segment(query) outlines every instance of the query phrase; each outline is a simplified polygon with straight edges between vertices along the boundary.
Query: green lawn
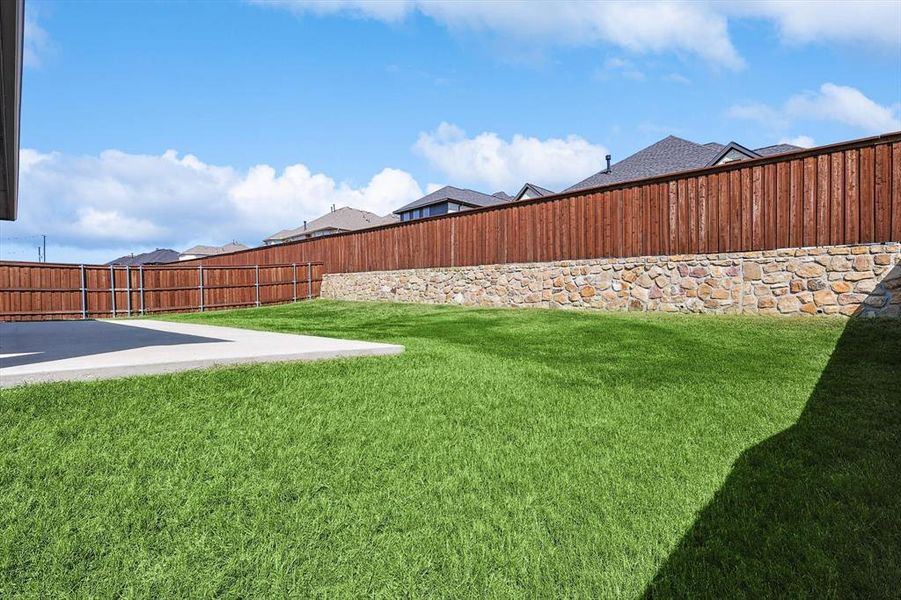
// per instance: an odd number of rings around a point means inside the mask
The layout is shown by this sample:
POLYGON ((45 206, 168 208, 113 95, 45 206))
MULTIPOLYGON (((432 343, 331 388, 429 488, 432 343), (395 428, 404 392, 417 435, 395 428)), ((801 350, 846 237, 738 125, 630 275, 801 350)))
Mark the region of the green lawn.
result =
POLYGON ((755 318, 493 310, 316 301, 296 305, 176 317, 185 321, 403 343, 404 355, 306 364, 263 365, 89 383, 30 386, 3 391, 0 406, 0 596, 174 596, 685 597, 895 597, 901 587, 901 321, 755 318))

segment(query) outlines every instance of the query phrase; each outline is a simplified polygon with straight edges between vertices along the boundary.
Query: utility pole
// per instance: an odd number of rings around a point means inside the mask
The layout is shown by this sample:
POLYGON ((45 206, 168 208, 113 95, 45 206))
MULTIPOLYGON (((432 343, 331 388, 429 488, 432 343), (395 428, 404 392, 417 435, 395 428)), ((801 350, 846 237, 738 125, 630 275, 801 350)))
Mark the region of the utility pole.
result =
POLYGON ((43 262, 47 263, 46 262, 46 240, 47 236, 45 235, 46 234, 42 235, 43 255, 43 262))
POLYGON ((38 246, 37 248, 38 260, 39 263, 43 262, 42 259, 42 253, 41 246, 38 246))

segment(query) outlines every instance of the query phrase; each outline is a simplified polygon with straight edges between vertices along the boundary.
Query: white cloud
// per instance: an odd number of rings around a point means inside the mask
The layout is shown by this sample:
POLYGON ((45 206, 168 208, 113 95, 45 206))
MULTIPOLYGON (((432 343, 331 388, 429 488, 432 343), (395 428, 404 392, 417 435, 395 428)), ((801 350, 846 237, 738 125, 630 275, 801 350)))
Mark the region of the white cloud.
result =
POLYGON ((779 32, 781 40, 788 44, 798 44, 814 42, 828 42, 861 43, 896 48, 901 46, 901 3, 894 0, 857 1, 853 3, 812 0, 754 0, 733 3, 726 9, 735 17, 763 18, 772 21, 779 32))
POLYGON ((164 247, 183 249, 195 243, 223 243, 235 239, 256 246, 264 236, 324 214, 332 204, 351 206, 384 214, 422 195, 421 188, 408 172, 386 167, 361 188, 338 182, 322 173, 313 173, 303 164, 292 165, 280 172, 265 164, 244 171, 205 163, 194 155, 180 155, 171 150, 159 155, 141 155, 112 150, 89 156, 75 156, 56 152, 44 153, 31 149, 21 150, 19 221, 4 226, 4 236, 19 237, 46 233, 52 244, 87 250, 109 248, 111 254, 127 247, 135 251, 164 247))
POLYGON ((664 80, 672 83, 676 83, 686 85, 690 84, 691 80, 683 75, 676 73, 671 73, 663 77, 664 80))
POLYGON ((476 2, 410 0, 394 2, 371 2, 364 0, 279 0, 260 4, 286 8, 297 14, 343 14, 397 23, 416 11, 452 29, 495 33, 528 46, 531 51, 538 45, 584 46, 606 43, 637 53, 675 51, 695 54, 715 64, 735 69, 743 66, 743 62, 729 39, 726 17, 706 4, 664 1, 637 3, 623 1, 599 2, 560 1, 551 3, 520 0, 476 2))
POLYGON ((440 170, 455 184, 476 186, 489 193, 500 190, 514 192, 527 181, 554 189, 571 184, 602 168, 607 150, 603 146, 592 144, 579 136, 571 135, 564 139, 552 138, 543 140, 516 134, 508 141, 491 132, 481 133, 470 139, 460 127, 447 123, 441 123, 435 132, 422 132, 414 148, 428 160, 432 166, 440 170))
POLYGON ((52 49, 52 41, 48 32, 39 24, 36 9, 35 10, 30 3, 26 5, 24 23, 23 60, 24 66, 31 67, 40 67, 45 59, 52 49))
POLYGON ((249 0, 254 4, 284 8, 299 14, 306 13, 322 16, 338 13, 342 13, 357 18, 369 18, 390 23, 401 21, 408 15, 413 7, 413 2, 408 0, 265 0, 249 0))
POLYGON ((784 137, 779 140, 778 144, 789 144, 805 148, 809 148, 815 146, 815 142, 812 137, 805 135, 799 135, 792 137, 784 137))
POLYGON ((82 235, 100 239, 124 241, 139 240, 152 240, 165 234, 165 229, 146 218, 133 218, 122 214, 117 210, 99 210, 90 206, 75 210, 79 219, 73 225, 82 235))
POLYGON ((787 114, 795 118, 807 118, 836 121, 874 133, 879 133, 901 129, 901 121, 898 116, 898 107, 882 106, 867 97, 857 89, 849 86, 842 86, 831 83, 824 83, 818 92, 808 92, 794 96, 787 101, 785 108, 787 114))
POLYGON ((733 118, 757 121, 762 124, 781 129, 788 125, 786 117, 781 111, 763 103, 757 103, 753 102, 733 105, 727 111, 727 115, 733 118))
POLYGON ((619 75, 624 78, 636 81, 644 81, 646 78, 644 73, 631 61, 627 59, 617 57, 613 57, 605 60, 602 68, 597 71, 595 75, 599 79, 606 79, 613 75, 619 75))
POLYGON ((833 121, 854 127, 868 133, 883 133, 901 129, 898 106, 883 106, 864 95, 861 91, 853 87, 824 82, 816 92, 808 91, 792 96, 778 109, 765 104, 755 103, 734 105, 726 112, 729 116, 757 121, 764 125, 774 129, 783 129, 798 121, 833 121))
POLYGON ((532 2, 525 0, 466 2, 455 0, 406 0, 384 1, 352 0, 277 0, 257 3, 286 8, 296 14, 342 14, 358 18, 368 18, 395 24, 417 12, 451 29, 493 33, 519 42, 530 51, 541 45, 569 46, 607 44, 638 53, 669 52, 693 54, 712 64, 738 70, 745 64, 729 34, 729 22, 745 20, 763 20, 771 23, 785 44, 822 43, 860 43, 895 49, 901 47, 901 3, 893 0, 858 1, 854 3, 801 0, 739 0, 728 2, 689 2, 676 0, 588 2, 561 0, 554 2, 532 2))

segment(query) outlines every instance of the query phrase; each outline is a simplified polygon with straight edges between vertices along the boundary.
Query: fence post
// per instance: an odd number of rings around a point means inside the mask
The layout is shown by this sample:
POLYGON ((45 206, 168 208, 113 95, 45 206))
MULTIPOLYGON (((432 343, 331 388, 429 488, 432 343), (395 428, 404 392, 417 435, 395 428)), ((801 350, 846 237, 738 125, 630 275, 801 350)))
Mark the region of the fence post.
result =
POLYGON ((126 295, 127 293, 126 302, 127 316, 131 317, 131 283, 130 266, 126 265, 126 270, 125 268, 126 276, 126 295))
POLYGON ((259 265, 255 265, 255 303, 258 308, 260 305, 260 293, 259 270, 259 265))
POLYGON ((110 276, 111 306, 111 317, 115 318, 116 314, 116 298, 115 279, 115 275, 114 268, 111 264, 110 269, 110 276))
POLYGON ((81 264, 80 267, 80 283, 81 303, 81 307, 82 319, 87 319, 87 299, 86 280, 85 265, 81 264))
POLYGON ((307 298, 310 299, 312 298, 312 263, 308 261, 307 266, 307 298))
POLYGON ((200 312, 204 312, 204 287, 203 268, 202 264, 198 266, 199 286, 199 308, 200 312))
POLYGON ((297 300, 297 272, 296 263, 292 263, 292 278, 293 296, 293 300, 296 304, 297 300))
POLYGON ((144 301, 144 274, 143 267, 141 264, 139 267, 139 292, 140 314, 143 316, 145 312, 144 301))

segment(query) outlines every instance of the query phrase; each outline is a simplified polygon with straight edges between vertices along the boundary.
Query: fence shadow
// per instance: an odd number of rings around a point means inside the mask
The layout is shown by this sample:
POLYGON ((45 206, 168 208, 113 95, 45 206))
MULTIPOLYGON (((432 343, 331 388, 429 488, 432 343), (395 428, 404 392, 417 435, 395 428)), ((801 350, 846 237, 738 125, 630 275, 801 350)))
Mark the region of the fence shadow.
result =
POLYGON ((228 341, 215 338, 162 331, 107 322, 89 320, 85 321, 53 321, 0 323, 0 356, 0 367, 11 367, 152 346, 167 346, 228 341))
POLYGON ((896 597, 901 584, 901 323, 900 319, 852 318, 847 324, 798 421, 792 427, 743 452, 723 486, 701 513, 646 589, 645 598, 696 597, 734 598, 739 597, 896 597))

